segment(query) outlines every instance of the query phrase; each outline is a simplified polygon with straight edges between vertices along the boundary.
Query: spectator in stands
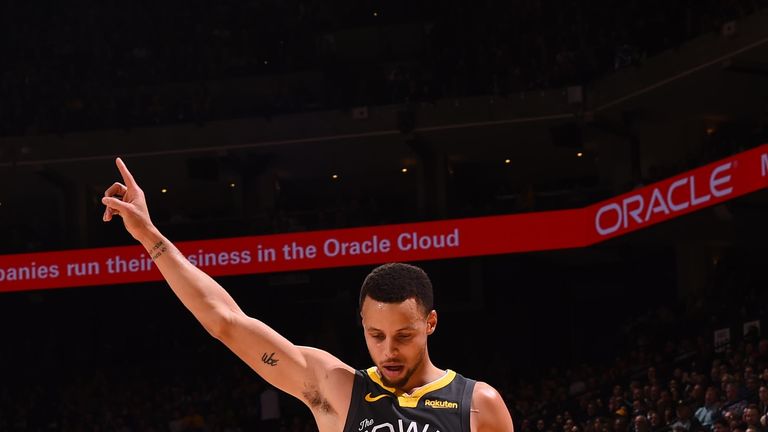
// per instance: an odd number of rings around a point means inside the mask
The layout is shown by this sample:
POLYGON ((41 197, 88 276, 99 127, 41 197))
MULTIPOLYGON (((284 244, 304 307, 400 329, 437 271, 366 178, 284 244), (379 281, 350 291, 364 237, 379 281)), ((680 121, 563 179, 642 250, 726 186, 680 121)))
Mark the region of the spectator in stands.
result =
POLYGON ((632 432, 651 432, 650 424, 647 417, 643 415, 636 415, 633 420, 633 427, 632 432))
POLYGON ((657 384, 651 383, 649 388, 647 397, 649 405, 655 406, 658 401, 661 397, 661 387, 657 384))
POLYGON ((665 420, 667 416, 666 412, 672 412, 674 405, 674 400, 673 400, 670 392, 666 390, 661 390, 659 398, 656 404, 656 408, 658 412, 665 414, 665 420))
POLYGON ((634 416, 640 415, 644 416, 646 415, 648 410, 646 405, 645 404, 642 400, 637 399, 632 401, 632 409, 631 414, 634 416))
POLYGON ((729 432, 730 430, 729 426, 728 421, 723 418, 718 418, 720 419, 715 420, 713 424, 713 432, 729 432))
POLYGON ((611 424, 606 417, 601 416, 596 418, 593 424, 593 428, 594 432, 611 432, 611 424))
POLYGON ((676 379, 671 379, 669 382, 669 390, 672 400, 681 400, 680 388, 679 383, 676 379))
POLYGON ((654 432, 658 432, 667 430, 668 428, 661 418, 656 410, 649 410, 647 416, 651 430, 654 432))
POLYGON ((726 397, 721 412, 723 416, 728 420, 740 420, 747 405, 747 402, 740 396, 739 391, 740 390, 737 383, 729 380, 725 386, 726 397))
MULTIPOLYGON (((750 403, 758 403, 759 399, 759 393, 760 383, 757 377, 754 373, 750 372, 748 374, 745 370, 746 391, 747 393, 747 398, 750 403)), ((746 367, 751 371, 752 367, 746 367)))
POLYGON ((621 414, 616 415, 613 422, 613 432, 629 432, 628 416, 628 412, 627 412, 625 407, 621 407, 619 411, 621 414))
POLYGON ((705 402, 705 389, 704 385, 700 384, 695 384, 691 389, 689 396, 690 401, 692 402, 693 406, 698 407, 702 406, 705 402))
POLYGON ((545 419, 539 419, 537 420, 535 428, 535 432, 545 432, 546 430, 546 424, 544 420, 545 419))
POLYGON ((747 425, 748 428, 752 428, 756 432, 762 432, 763 428, 760 422, 760 415, 758 406, 755 404, 750 404, 744 410, 743 418, 743 422, 747 425))
POLYGON ((709 386, 706 391, 703 405, 698 408, 695 413, 695 416, 702 425, 709 430, 713 429, 715 420, 717 420, 720 416, 722 407, 719 398, 719 393, 717 387, 709 386))
POLYGON ((693 415, 693 411, 688 401, 680 401, 676 407, 675 411, 676 413, 676 418, 671 425, 672 429, 681 428, 688 432, 699 432, 704 429, 698 419, 693 415))
MULTIPOLYGON (((768 361, 768 339, 763 338, 758 341, 757 347, 757 351, 755 355, 755 360, 760 364, 766 364, 768 361)), ((764 380, 767 378, 763 375, 762 379, 764 380)), ((765 371, 762 372, 765 374, 765 371)))
POLYGON ((656 368, 652 366, 647 369, 647 381, 652 385, 657 385, 659 382, 657 374, 657 370, 656 368))
POLYGON ((562 432, 568 432, 572 430, 575 425, 575 422, 573 421, 574 420, 569 418, 565 420, 562 428, 562 432))
POLYGON ((628 409, 626 406, 624 398, 620 395, 616 396, 614 392, 614 396, 609 399, 608 406, 608 412, 614 415, 628 415, 628 409))
POLYGON ((585 412, 585 417, 582 421, 587 422, 593 421, 595 420, 598 414, 598 410, 597 403, 594 401, 589 401, 587 404, 585 412))
POLYGON ((758 401, 757 405, 763 426, 766 426, 766 423, 762 420, 768 413, 768 387, 764 384, 759 387, 758 394, 758 401))

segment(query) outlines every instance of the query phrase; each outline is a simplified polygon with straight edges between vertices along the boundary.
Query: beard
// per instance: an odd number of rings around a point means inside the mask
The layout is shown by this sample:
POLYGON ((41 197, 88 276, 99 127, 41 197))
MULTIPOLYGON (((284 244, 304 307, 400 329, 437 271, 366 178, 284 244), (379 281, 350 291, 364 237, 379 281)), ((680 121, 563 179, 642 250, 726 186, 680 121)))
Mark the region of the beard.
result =
POLYGON ((389 380, 384 374, 380 374, 381 381, 385 386, 394 388, 398 389, 402 389, 407 383, 415 371, 415 368, 412 368, 405 371, 405 373, 402 378, 394 382, 389 380))
MULTIPOLYGON (((399 389, 403 389, 417 369, 422 365, 424 357, 424 352, 421 352, 415 363, 413 367, 403 370, 405 371, 402 378, 401 378, 396 381, 390 381, 384 374, 380 372, 379 375, 383 384, 388 387, 399 389)), ((383 367, 378 366, 379 370, 383 367)))

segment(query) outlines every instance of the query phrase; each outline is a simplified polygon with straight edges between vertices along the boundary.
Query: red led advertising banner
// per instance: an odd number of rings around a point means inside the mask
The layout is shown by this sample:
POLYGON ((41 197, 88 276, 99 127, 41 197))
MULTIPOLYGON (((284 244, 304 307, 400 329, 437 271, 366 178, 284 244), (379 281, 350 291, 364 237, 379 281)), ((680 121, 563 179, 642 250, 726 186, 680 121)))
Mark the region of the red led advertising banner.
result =
MULTIPOLYGON (((176 244, 191 262, 213 276, 236 275, 376 264, 394 261, 415 261, 585 247, 768 187, 768 143, 756 148, 584 208, 564 210, 407 224, 184 242, 176 244)), ((0 256, 0 292, 155 281, 163 279, 142 247, 128 246, 0 256)))

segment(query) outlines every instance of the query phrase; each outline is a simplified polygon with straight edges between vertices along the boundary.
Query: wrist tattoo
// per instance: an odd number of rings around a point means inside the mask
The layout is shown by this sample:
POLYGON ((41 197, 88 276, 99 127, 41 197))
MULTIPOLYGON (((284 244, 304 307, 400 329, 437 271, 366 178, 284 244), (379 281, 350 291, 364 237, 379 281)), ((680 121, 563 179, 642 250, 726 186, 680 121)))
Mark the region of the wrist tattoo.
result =
POLYGON ((262 356, 262 362, 269 365, 270 366, 276 366, 279 360, 280 359, 274 358, 275 352, 270 353, 272 354, 267 355, 266 351, 262 356))
POLYGON ((167 249, 163 241, 160 241, 153 245, 153 246, 150 252, 150 253, 152 260, 155 260, 161 256, 161 255, 167 251, 167 249))

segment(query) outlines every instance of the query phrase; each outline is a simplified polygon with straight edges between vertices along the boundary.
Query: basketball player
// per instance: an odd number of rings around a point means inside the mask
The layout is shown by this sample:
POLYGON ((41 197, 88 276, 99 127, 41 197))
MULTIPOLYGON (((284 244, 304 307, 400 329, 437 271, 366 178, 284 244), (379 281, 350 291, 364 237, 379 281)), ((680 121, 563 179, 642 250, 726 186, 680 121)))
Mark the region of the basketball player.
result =
POLYGON ((210 334, 221 341, 269 383, 299 399, 309 407, 321 432, 514 432, 511 417, 500 394, 488 384, 467 379, 452 371, 439 369, 430 361, 427 345, 428 338, 436 329, 437 315, 433 307, 431 282, 420 268, 404 264, 387 264, 374 269, 363 282, 360 295, 360 310, 366 343, 374 366, 359 372, 327 352, 313 348, 294 345, 261 321, 245 315, 232 298, 217 282, 192 264, 154 226, 149 215, 144 194, 120 158, 115 161, 125 183, 115 183, 107 189, 102 202, 106 207, 103 219, 108 222, 116 215, 120 216, 128 232, 145 247, 173 291, 210 334))

